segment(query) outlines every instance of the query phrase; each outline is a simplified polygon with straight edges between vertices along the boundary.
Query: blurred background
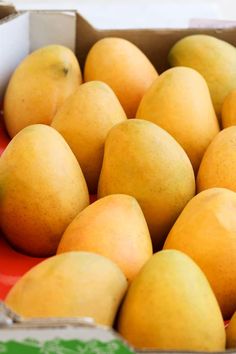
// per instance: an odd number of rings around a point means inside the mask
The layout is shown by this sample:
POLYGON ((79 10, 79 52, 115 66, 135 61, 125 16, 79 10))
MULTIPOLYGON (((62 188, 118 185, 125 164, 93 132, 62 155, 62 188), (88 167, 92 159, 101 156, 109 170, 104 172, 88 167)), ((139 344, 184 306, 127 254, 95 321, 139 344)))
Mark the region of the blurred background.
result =
POLYGON ((189 27, 194 21, 195 25, 199 19, 210 22, 213 20, 232 21, 236 20, 236 0, 144 0, 14 0, 12 1, 19 10, 32 9, 76 9, 92 23, 95 27, 102 28, 132 28, 136 27, 141 28, 151 28, 162 27, 160 28, 189 27))

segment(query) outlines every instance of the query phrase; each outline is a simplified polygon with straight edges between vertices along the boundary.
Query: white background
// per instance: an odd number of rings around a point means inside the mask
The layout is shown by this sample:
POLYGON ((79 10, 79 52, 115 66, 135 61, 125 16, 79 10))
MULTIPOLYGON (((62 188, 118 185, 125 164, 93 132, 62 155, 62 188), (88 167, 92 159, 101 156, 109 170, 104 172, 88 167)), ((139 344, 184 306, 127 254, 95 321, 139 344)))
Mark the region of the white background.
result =
POLYGON ((225 20, 236 20, 236 0, 158 0, 40 0, 12 0, 18 9, 76 9, 90 21, 95 27, 102 28, 137 28, 170 27, 188 27, 189 21, 193 18, 225 20))

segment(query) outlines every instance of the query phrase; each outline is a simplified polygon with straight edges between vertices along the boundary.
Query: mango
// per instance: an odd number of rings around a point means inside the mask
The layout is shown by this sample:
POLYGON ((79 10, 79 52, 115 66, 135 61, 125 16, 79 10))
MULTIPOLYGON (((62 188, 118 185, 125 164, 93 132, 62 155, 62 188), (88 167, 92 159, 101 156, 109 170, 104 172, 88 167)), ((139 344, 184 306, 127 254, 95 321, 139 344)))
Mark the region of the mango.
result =
POLYGON ((215 110, 219 120, 222 106, 224 99, 231 90, 236 89, 236 50, 234 46, 224 41, 208 35, 200 34, 196 34, 187 36, 179 40, 171 49, 168 56, 168 59, 171 66, 185 66, 190 67, 198 71, 205 79, 208 85, 215 110))
POLYGON ((122 107, 117 98, 109 86, 102 82, 96 81, 93 81, 80 85, 76 92, 68 98, 53 118, 51 126, 61 133, 69 145, 78 160, 84 175, 89 189, 91 193, 96 193, 98 181, 102 164, 105 139, 111 127, 118 123, 127 119, 122 107))
POLYGON ((167 131, 174 137, 183 148, 187 154, 193 166, 195 174, 197 171, 203 155, 207 147, 214 137, 219 131, 219 125, 212 103, 207 84, 203 77, 196 71, 190 68, 184 67, 175 67, 166 71, 159 76, 147 91, 140 102, 136 116, 138 118, 147 120, 153 122, 167 131))
POLYGON ((225 97, 225 98, 223 102, 221 114, 222 120, 222 127, 225 128, 230 127, 228 126, 236 125, 236 89, 232 91, 225 97))
POLYGON ((111 87, 118 98, 125 111, 128 118, 134 118, 140 101, 146 91, 159 74, 146 56, 139 48, 129 41, 121 38, 111 37, 109 38, 104 38, 96 42, 90 49, 85 62, 84 75, 84 80, 87 81, 96 80, 103 81, 111 87))
POLYGON ((85 251, 98 253, 109 258, 118 265, 126 276, 129 282, 136 276, 141 268, 152 255, 152 244, 148 228, 142 211, 137 201, 131 196, 119 194, 113 194, 100 199, 90 205, 77 215, 64 232, 58 247, 57 253, 72 251, 85 251))
POLYGON ((236 252, 236 221, 235 217, 236 211, 236 193, 227 189, 221 188, 211 188, 196 195, 186 206, 178 218, 167 237, 164 245, 164 249, 175 249, 183 252, 190 256, 200 267, 205 274, 215 294, 225 319, 229 319, 236 310, 236 260, 235 256, 236 252))
POLYGON ((105 142, 105 146, 104 157, 98 187, 98 197, 100 198, 110 194, 127 194, 133 196, 139 203, 146 219, 152 239, 154 249, 161 247, 166 236, 176 219, 186 204, 195 195, 195 180, 192 165, 186 153, 173 137, 163 129, 151 122, 139 119, 132 119, 118 124, 111 129, 105 142))
POLYGON ((74 92, 82 81, 81 70, 77 59, 74 54, 69 48, 59 45, 50 45, 36 50, 27 56, 18 66, 11 77, 7 87, 4 99, 4 118, 6 127, 10 137, 15 136, 20 130, 29 125, 40 123, 50 125, 52 119, 55 114, 66 98, 74 92))
POLYGON ((9 292, 5 300, 6 305, 8 306, 18 314, 24 317, 90 317, 94 319, 96 323, 109 326, 112 325, 119 305, 127 288, 127 282, 121 270, 111 261, 103 256, 87 252, 68 252, 63 254, 51 257, 35 266, 22 277, 17 282, 9 292))
POLYGON ((46 125, 36 124, 22 129, 11 141, 1 156, 0 161, 0 226, 6 237, 13 246, 25 253, 35 256, 49 256, 55 254, 60 239, 65 229, 78 213, 89 204, 89 198, 87 186, 79 164, 70 148, 61 135, 54 129, 46 125))
POLYGON ((236 192, 236 152, 235 148, 236 140, 236 126, 232 126, 222 130, 220 133, 218 133, 206 150, 201 162, 196 180, 197 184, 197 188, 198 192, 202 191, 209 188, 218 187, 227 188, 236 192))
POLYGON ((226 329, 226 347, 227 349, 231 349, 236 348, 236 312, 235 312, 232 317, 226 329))
POLYGON ((223 351, 225 347, 225 332, 223 319, 218 304, 210 286, 206 278, 201 270, 191 258, 181 252, 173 250, 165 250, 154 254, 151 258, 144 266, 140 272, 131 284, 122 304, 118 319, 118 331, 125 339, 138 349, 178 350, 201 351, 223 351))

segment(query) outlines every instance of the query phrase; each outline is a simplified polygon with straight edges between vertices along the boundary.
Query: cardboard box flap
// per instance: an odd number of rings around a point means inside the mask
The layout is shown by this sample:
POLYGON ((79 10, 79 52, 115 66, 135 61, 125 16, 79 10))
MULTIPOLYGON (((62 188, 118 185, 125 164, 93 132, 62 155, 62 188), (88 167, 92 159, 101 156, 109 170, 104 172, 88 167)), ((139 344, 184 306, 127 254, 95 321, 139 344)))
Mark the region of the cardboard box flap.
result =
POLYGON ((52 44, 57 44, 64 45, 71 49, 71 50, 75 51, 76 39, 76 13, 73 11, 62 12, 56 11, 30 11, 30 52, 40 47, 52 44))
POLYGON ((42 46, 53 44, 59 44, 67 46, 74 51, 76 42, 76 17, 75 12, 67 12, 49 11, 47 12, 37 11, 19 13, 13 17, 9 17, 5 20, 0 22, 0 40, 1 44, 0 49, 1 64, 0 69, 0 102, 4 94, 5 89, 11 75, 21 60, 25 57, 32 51, 42 46))
POLYGON ((29 50, 29 13, 25 13, 11 19, 11 20, 1 23, 0 24, 0 40, 1 44, 0 49, 1 64, 0 69, 0 101, 4 93, 7 84, 12 73, 21 60, 28 54, 29 50))
POLYGON ((84 18, 77 12, 77 40, 76 53, 82 67, 84 67, 86 57, 89 50, 96 41, 105 37, 121 37, 130 41, 139 47, 147 56, 160 73, 167 69, 169 67, 168 62, 168 53, 172 46, 180 39, 188 35, 199 33, 212 35, 220 39, 227 41, 236 46, 236 38, 235 34, 236 28, 236 23, 229 27, 225 28, 223 23, 219 21, 219 26, 212 28, 205 26, 188 28, 186 29, 116 29, 109 29, 101 30, 94 27, 84 18))

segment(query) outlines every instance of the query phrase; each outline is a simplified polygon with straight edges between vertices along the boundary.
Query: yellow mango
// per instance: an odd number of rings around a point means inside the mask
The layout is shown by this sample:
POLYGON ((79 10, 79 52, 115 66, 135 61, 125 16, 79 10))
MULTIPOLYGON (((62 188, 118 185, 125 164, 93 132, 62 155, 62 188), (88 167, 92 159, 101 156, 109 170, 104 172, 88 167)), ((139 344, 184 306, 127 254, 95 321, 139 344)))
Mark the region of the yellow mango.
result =
POLYGON ((199 192, 206 189, 216 187, 221 187, 230 189, 236 192, 236 152, 235 148, 236 140, 236 126, 232 126, 222 130, 212 141, 206 150, 202 159, 199 169, 196 182, 197 182, 197 189, 199 192))
POLYGON ((87 83, 80 85, 76 92, 67 99, 54 117, 51 126, 61 133, 69 145, 78 160, 84 174, 89 189, 91 193, 96 193, 102 162, 105 139, 110 129, 116 124, 127 119, 122 107, 117 98, 109 86, 102 82, 96 81, 92 81, 87 83))
POLYGON ((96 80, 103 81, 111 87, 118 98, 125 111, 128 118, 134 118, 140 101, 146 91, 158 75, 156 70, 149 60, 139 48, 129 41, 121 38, 111 37, 107 38, 104 38, 98 41, 93 45, 88 54, 86 59, 84 71, 84 80, 87 81, 96 80))
POLYGON ((87 186, 79 164, 67 143, 57 131, 47 125, 35 124, 22 129, 11 141, 1 156, 0 161, 0 226, 6 237, 13 246, 30 255, 39 256, 48 256, 55 253, 61 237, 65 229, 78 213, 89 204, 89 198, 87 186))
POLYGON ((142 119, 130 119, 113 127, 108 134, 105 144, 104 158, 98 186, 98 197, 100 198, 110 194, 127 194, 136 198, 141 207, 147 222, 152 239, 154 248, 159 248, 176 219, 186 204, 195 195, 195 180, 192 166, 188 157, 182 148, 170 134, 155 124, 142 119))
POLYGON ((222 124, 223 128, 226 128, 233 125, 236 125, 236 89, 232 91, 225 97, 225 98, 223 102, 221 115, 222 119, 222 124))
POLYGON ((48 258, 34 267, 24 275, 18 281, 9 292, 5 300, 6 305, 8 306, 18 314, 22 316, 31 318, 38 317, 90 317, 94 319, 96 323, 109 326, 112 326, 117 310, 127 288, 127 282, 122 272, 116 264, 104 257, 93 253, 85 252, 68 252, 63 254, 48 258))
POLYGON ((171 49, 168 56, 168 59, 171 66, 185 66, 190 67, 198 71, 205 79, 209 88, 216 113, 220 119, 221 108, 225 97, 232 89, 236 89, 236 48, 227 42, 205 34, 196 34, 187 36, 179 40, 171 49))
POLYGON ((28 55, 18 66, 12 75, 8 84, 4 99, 4 118, 7 130, 11 137, 15 136, 20 130, 29 125, 40 123, 49 125, 53 117, 66 98, 74 92, 82 81, 80 66, 73 52, 69 48, 59 45, 51 45, 41 48, 28 55))
POLYGON ((173 350, 186 351, 223 351, 225 348, 225 332, 223 319, 217 302, 213 292, 206 278, 201 270, 191 258, 181 252, 173 250, 165 250, 154 254, 151 258, 144 266, 140 272, 131 284, 122 304, 118 319, 118 330, 123 337, 134 346, 139 349, 173 350))
POLYGON ((219 125, 212 103, 208 87, 203 77, 195 70, 185 67, 176 67, 166 71, 159 76, 145 94, 142 99, 135 117, 153 122, 167 131, 176 139, 186 152, 191 162, 196 173, 206 148, 214 137, 219 131, 219 125))

